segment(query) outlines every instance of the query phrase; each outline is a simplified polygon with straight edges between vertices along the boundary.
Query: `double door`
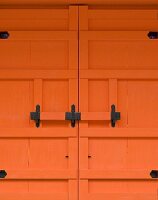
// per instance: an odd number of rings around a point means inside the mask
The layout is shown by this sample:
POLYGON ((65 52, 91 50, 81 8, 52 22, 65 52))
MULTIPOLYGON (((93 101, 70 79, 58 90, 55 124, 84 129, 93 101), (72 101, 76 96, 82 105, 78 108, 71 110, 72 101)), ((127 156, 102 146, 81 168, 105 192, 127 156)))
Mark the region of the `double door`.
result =
POLYGON ((158 189, 157 177, 158 173, 157 149, 158 141, 158 121, 157 117, 158 103, 158 62, 157 57, 158 43, 157 10, 143 9, 108 9, 103 7, 73 6, 31 9, 27 8, 1 9, 0 16, 0 134, 0 194, 2 200, 12 200, 16 199, 27 200, 37 199, 42 200, 75 200, 79 199, 98 200, 108 199, 149 200, 156 200, 158 189))

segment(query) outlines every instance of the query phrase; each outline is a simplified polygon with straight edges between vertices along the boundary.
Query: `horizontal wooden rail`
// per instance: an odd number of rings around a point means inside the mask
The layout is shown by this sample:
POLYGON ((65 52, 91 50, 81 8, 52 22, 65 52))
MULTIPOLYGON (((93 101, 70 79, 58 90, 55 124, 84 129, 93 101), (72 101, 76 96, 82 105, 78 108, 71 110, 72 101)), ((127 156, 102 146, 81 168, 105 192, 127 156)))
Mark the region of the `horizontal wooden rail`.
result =
MULTIPOLYGON (((77 70, 30 70, 32 69, 24 70, 17 69, 13 70, 9 70, 9 74, 8 70, 2 69, 0 69, 0 79, 4 80, 7 79, 12 79, 21 80, 26 79, 30 80, 42 78, 40 79, 77 79, 77 70)), ((156 79, 158 80, 158 70, 154 69, 152 70, 80 70, 80 78, 83 79, 110 79, 112 78, 129 80, 128 79, 136 80, 139 79, 145 79, 149 80, 156 79)))
POLYGON ((86 199, 89 200, 106 200, 104 199, 117 200, 119 199, 124 200, 155 200, 157 199, 157 195, 155 191, 155 193, 145 193, 145 192, 140 194, 138 193, 109 193, 105 194, 107 193, 102 194, 104 193, 98 194, 85 194, 85 195, 83 194, 86 199))
POLYGON ((128 20, 134 20, 136 24, 136 21, 142 20, 146 22, 149 20, 150 21, 157 22, 157 18, 154 16, 157 16, 157 10, 150 7, 150 9, 145 8, 141 9, 140 7, 136 9, 136 8, 129 9, 129 7, 125 9, 121 9, 121 8, 116 10, 106 9, 106 13, 104 9, 89 9, 88 12, 88 18, 90 19, 99 20, 97 19, 106 20, 121 20, 121 21, 128 20), (129 14, 130 12, 130 16, 129 14))
MULTIPOLYGON (((106 80, 113 78, 119 79, 123 79, 127 80, 130 79, 134 80, 139 79, 148 79, 146 80, 154 79, 158 79, 158 70, 80 70, 80 78, 83 79, 108 79, 106 80)), ((148 66, 151 67, 153 66, 148 66)), ((97 69, 97 66, 96 67, 97 69)))
POLYGON ((151 179, 153 180, 150 175, 151 170, 150 169, 148 170, 80 170, 80 179, 140 179, 151 179))
POLYGON ((41 120, 50 120, 54 121, 61 120, 65 120, 65 112, 41 112, 40 117, 41 120))
POLYGON ((158 138, 158 128, 80 128, 80 137, 98 137, 113 138, 158 138))
POLYGON ((77 177, 77 170, 47 170, 49 169, 43 170, 38 170, 40 169, 34 170, 10 170, 5 169, 6 173, 7 171, 7 177, 6 175, 5 180, 8 179, 12 179, 17 180, 21 179, 25 180, 29 179, 34 180, 41 180, 43 179, 48 180, 55 179, 76 179, 77 177))
POLYGON ((53 193, 47 194, 49 193, 44 193, 38 192, 40 193, 31 193, 33 192, 27 193, 23 192, 15 193, 16 192, 12 193, 8 192, 9 193, 1 193, 1 199, 4 200, 19 200, 17 199, 22 200, 36 200, 34 199, 43 200, 48 200, 52 199, 59 200, 68 200, 68 194, 64 193, 53 193))
POLYGON ((11 40, 40 40, 38 41, 43 40, 78 40, 78 35, 77 31, 9 31, 9 35, 10 35, 8 39, 8 41, 11 40))
POLYGON ((0 128, 0 138, 58 138, 65 137, 63 138, 76 137, 77 135, 77 129, 67 128, 58 128, 54 127, 56 128, 0 128))
MULTIPOLYGON (((9 70, 0 69, 0 79, 4 80, 7 79, 12 79, 21 80, 26 79, 30 80, 37 79, 70 79, 77 79, 77 70, 73 69, 75 70, 30 70, 32 69, 24 70, 16 70, 18 69, 12 70, 7 71, 9 70)), ((29 69, 29 66, 28 67, 29 69)))
MULTIPOLYGON (((146 40, 150 41, 147 35, 150 32, 148 31, 80 31, 80 40, 93 40, 97 41, 102 40, 120 40, 124 41, 133 40, 146 40)), ((155 24, 157 23, 155 20, 155 24)))
POLYGON ((25 8, 23 7, 19 9, 15 8, 9 9, 10 8, 5 8, 1 9, 0 15, 0 19, 3 20, 7 20, 10 18, 7 16, 12 15, 11 20, 23 20, 27 21, 32 20, 47 20, 47 22, 49 18, 49 20, 64 19, 68 19, 69 17, 69 10, 67 9, 62 8, 58 9, 51 7, 51 8, 49 7, 44 9, 40 8, 33 9, 25 7, 25 8))
POLYGON ((93 120, 106 120, 104 121, 109 120, 111 120, 111 113, 109 112, 81 112, 81 119, 82 121, 85 120, 83 121, 88 120, 86 121, 93 120))

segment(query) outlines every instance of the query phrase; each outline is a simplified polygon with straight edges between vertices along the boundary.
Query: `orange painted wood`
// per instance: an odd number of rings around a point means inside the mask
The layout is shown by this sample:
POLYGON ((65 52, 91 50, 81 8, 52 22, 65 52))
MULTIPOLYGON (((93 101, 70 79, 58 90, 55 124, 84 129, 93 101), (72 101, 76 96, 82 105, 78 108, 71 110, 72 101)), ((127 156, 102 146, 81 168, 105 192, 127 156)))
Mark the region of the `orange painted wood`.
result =
POLYGON ((120 1, 116 0, 111 0, 113 1, 107 0, 106 1, 104 0, 69 0, 45 0, 47 1, 42 0, 36 1, 38 0, 32 0, 34 1, 29 0, 25 1, 27 0, 22 1, 22 2, 18 0, 2 0, 2 5, 8 7, 8 5, 41 5, 45 5, 49 6, 49 5, 53 6, 60 5, 69 5, 73 4, 88 5, 98 6, 99 5, 105 5, 110 6, 111 4, 114 5, 126 5, 127 9, 129 8, 129 5, 133 6, 137 5, 138 6, 142 5, 143 7, 148 5, 149 6, 154 5, 158 5, 157 2, 158 1, 152 0, 151 1, 145 0, 137 0, 139 1, 133 0, 134 1, 130 0, 127 1, 123 0, 120 1))
MULTIPOLYGON (((156 21, 157 10, 155 6, 155 9, 135 9, 131 7, 133 9, 127 9, 129 8, 123 9, 106 9, 106 11, 105 13, 105 9, 96 9, 98 8, 93 9, 89 9, 87 13, 88 13, 88 18, 87 20, 93 19, 96 20, 102 19, 113 20, 128 20, 126 19, 135 20, 142 20, 146 23, 149 23, 145 21, 145 19, 154 20, 156 21)), ((104 28, 104 26, 101 27, 104 28)), ((131 24, 130 25, 131 27, 131 24)))
POLYGON ((69 182, 69 186, 68 191, 69 189, 69 195, 68 199, 73 200, 73 199, 77 199, 78 197, 78 183, 74 180, 70 179, 69 182))
POLYGON ((19 31, 21 32, 15 31, 9 31, 10 35, 9 40, 39 40, 77 40, 77 33, 74 31, 54 31, 56 32, 52 31, 19 31))
POLYGON ((157 40, 150 40, 148 36, 149 31, 155 30, 157 33, 158 13, 157 8, 153 9, 149 8, 128 7, 126 3, 123 10, 121 7, 91 6, 87 5, 79 7, 79 46, 79 104, 81 116, 85 116, 85 121, 81 120, 79 126, 79 192, 79 200, 87 199, 91 200, 116 199, 120 200, 125 199, 157 199, 157 180, 150 177, 150 173, 152 169, 158 169, 157 161, 158 130, 157 132, 158 124, 156 111, 158 108, 158 96, 156 92, 158 88, 158 62, 156 52, 158 49, 157 44, 157 40), (121 120, 117 121, 114 128, 111 127, 110 118, 111 104, 116 105, 116 111, 121 113, 121 120), (110 120, 106 120, 100 113, 108 113, 110 120))
POLYGON ((39 115, 41 116, 41 120, 48 120, 46 121, 51 120, 65 120, 65 113, 63 112, 59 113, 61 112, 52 113, 48 113, 50 112, 46 113, 48 112, 43 112, 39 115))
POLYGON ((96 120, 105 120, 103 121, 109 120, 112 118, 110 117, 111 113, 107 112, 82 112, 81 115, 81 120, 86 120, 84 121, 89 120, 87 121, 91 120, 93 121, 96 120))
POLYGON ((15 199, 19 198, 23 200, 31 200, 32 198, 34 199, 45 200, 49 200, 50 198, 54 198, 58 200, 68 200, 68 196, 67 198, 64 193, 59 194, 45 193, 47 194, 31 193, 14 193, 6 194, 8 193, 3 193, 1 194, 3 199, 9 200, 13 199, 11 200, 17 200, 15 199))
POLYGON ((35 128, 1 128, 0 131, 0 138, 52 138, 56 137, 57 138, 62 137, 66 138, 71 137, 76 137, 77 135, 77 131, 76 129, 62 128, 43 128, 39 129, 35 128))
POLYGON ((78 110, 78 14, 78 6, 61 6, 49 7, 45 6, 39 8, 23 6, 23 8, 16 7, 9 7, 5 9, 0 9, 0 30, 9 32, 10 37, 6 40, 0 40, 0 49, 2 49, 0 56, 0 92, 2 97, 0 101, 0 144, 1 160, 0 169, 6 170, 7 174, 6 179, 0 179, 0 192, 2 199, 11 200, 19 199, 28 200, 34 199, 45 200, 49 200, 54 198, 58 200, 78 200, 78 122, 74 128, 71 127, 71 122, 65 120, 65 112, 70 111, 72 103, 76 105, 76 110, 78 110), (36 128, 35 122, 30 119, 30 112, 34 112, 37 104, 40 104, 41 114, 41 120, 40 127, 36 128))
POLYGON ((147 34, 150 32, 148 31, 81 31, 80 34, 81 39, 84 38, 84 39, 93 40, 97 38, 98 41, 103 40, 107 41, 106 40, 110 41, 113 40, 117 40, 119 41, 123 39, 124 40, 132 40, 132 41, 137 39, 138 40, 144 40, 149 42, 150 41, 148 37, 147 38, 147 34))
MULTIPOLYGON (((19 8, 21 7, 18 0, 12 1, 12 9, 2 5, 11 1, 7 0, 1 4, 0 18, 0 30, 9 30, 10 36, 7 40, 0 40, 0 46, 2 50, 0 56, 0 90, 1 94, 0 107, 0 148, 1 156, 0 169, 6 169, 8 174, 5 180, 1 180, 0 189, 1 198, 9 200, 20 198, 24 200, 39 199, 67 199, 71 200, 82 199, 96 200, 109 199, 157 199, 157 181, 150 178, 150 171, 157 168, 158 143, 157 124, 158 96, 156 92, 158 88, 157 40, 150 40, 147 36, 149 31, 157 31, 158 13, 155 0, 151 2, 152 6, 146 7, 150 2, 142 0, 126 2, 126 6, 119 6, 117 0, 107 1, 106 4, 117 4, 117 7, 95 6, 97 4, 104 4, 106 1, 67 1, 66 4, 73 3, 87 3, 94 6, 52 6, 56 3, 62 5, 64 1, 53 2, 49 0, 45 1, 45 7, 42 7, 43 1, 21 2, 26 8, 17 9, 15 4, 19 4, 19 8), (76 123, 75 129, 71 127, 70 121, 65 121, 65 112, 69 112, 72 104, 76 105, 76 111, 81 112, 81 121, 76 123), (30 120, 30 112, 34 111, 37 104, 41 105, 41 126, 37 129, 34 122, 30 120), (121 120, 116 123, 116 128, 111 128, 110 117, 112 104, 116 104, 116 110, 121 112, 121 120), (32 8, 30 3, 39 4, 37 9, 32 8), (139 3, 143 6, 136 7, 139 3)), ((118 2, 124 4, 124 0, 118 2)))
POLYGON ((152 70, 148 69, 150 70, 81 70, 80 73, 80 77, 84 79, 88 78, 91 79, 109 79, 107 78, 116 79, 149 79, 157 79, 158 77, 158 70, 152 70))
POLYGON ((142 180, 140 179, 147 180, 151 180, 150 173, 150 169, 145 171, 143 170, 125 170, 81 170, 80 173, 80 178, 83 179, 114 179, 127 179, 142 180))
POLYGON ((85 138, 87 137, 94 138, 92 137, 105 138, 156 138, 154 139, 158 138, 158 129, 156 128, 122 128, 115 129, 113 128, 106 128, 108 129, 100 128, 94 128, 96 129, 90 128, 81 128, 80 131, 80 136, 85 138))
MULTIPOLYGON (((119 71, 117 70, 113 71, 107 70, 91 70, 85 71, 87 70, 82 71, 81 69, 80 76, 81 78, 86 79, 87 76, 89 79, 98 78, 103 79, 103 78, 107 79, 110 78, 127 79, 125 78, 132 79, 145 79, 149 78, 149 80, 152 79, 158 79, 158 71, 156 70, 129 70, 127 71, 123 70, 119 71)), ((39 78, 43 77, 46 79, 54 78, 58 79, 62 78, 63 79, 68 79, 68 77, 70 77, 74 80, 77 74, 75 70, 71 70, 65 71, 67 70, 62 70, 62 74, 61 75, 61 71, 57 70, 52 71, 52 70, 47 71, 45 70, 22 70, 24 71, 16 70, 9 70, 12 72, 8 74, 7 70, 1 70, 0 78, 3 79, 7 78, 10 79, 33 79, 34 77, 39 79, 39 78)))
MULTIPOLYGON (((34 9, 24 8, 25 7, 18 9, 14 8, 10 9, 8 6, 8 9, 2 9, 0 15, 1 20, 8 20, 9 22, 10 15, 9 17, 10 13, 12 15, 12 19, 17 20, 41 20, 41 24, 44 20, 48 21, 48 18, 52 20, 59 20, 59 18, 62 19, 69 19, 69 13, 70 11, 71 10, 60 7, 59 9, 56 9, 56 7, 46 8, 45 9, 39 8, 34 9)), ((71 9, 74 10, 74 9, 75 8, 71 9)), ((16 24, 16 21, 15 22, 16 24)))
POLYGON ((75 79, 77 75, 77 74, 76 70, 62 70, 62 72, 61 74, 61 70, 22 70, 24 71, 18 70, 10 70, 10 73, 8 73, 8 70, 2 69, 0 78, 3 79, 18 79, 16 80, 25 79, 42 79, 40 78, 48 79, 52 79, 50 78, 57 79, 68 79, 70 77, 71 79, 75 79))
POLYGON ((11 180, 13 179, 17 180, 22 179, 27 180, 32 179, 30 180, 38 179, 42 180, 47 179, 51 180, 54 179, 76 179, 77 177, 77 171, 69 170, 42 170, 38 169, 34 170, 12 170, 6 169, 6 170, 8 174, 6 178, 6 180, 11 179, 11 180))
POLYGON ((155 194, 153 193, 149 194, 139 193, 135 194, 131 193, 121 193, 123 194, 119 193, 117 194, 111 193, 107 193, 109 194, 91 194, 86 196, 87 199, 92 200, 98 199, 99 200, 109 199, 113 200, 118 199, 136 200, 138 199, 143 200, 156 200, 155 194))

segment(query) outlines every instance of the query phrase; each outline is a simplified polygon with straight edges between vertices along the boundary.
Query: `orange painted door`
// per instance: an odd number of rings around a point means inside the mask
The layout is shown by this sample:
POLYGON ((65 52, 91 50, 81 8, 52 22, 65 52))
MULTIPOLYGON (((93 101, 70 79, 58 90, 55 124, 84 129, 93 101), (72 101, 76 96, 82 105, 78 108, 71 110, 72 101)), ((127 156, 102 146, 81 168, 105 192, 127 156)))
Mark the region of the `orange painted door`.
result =
MULTIPOLYGON (((82 119, 79 130, 80 134, 79 160, 80 194, 80 200, 86 199, 89 200, 117 199, 121 200, 125 199, 132 200, 157 200, 158 184, 157 180, 151 178, 150 171, 158 169, 158 120, 157 116, 158 104, 158 59, 157 55, 158 49, 158 27, 157 10, 125 9, 116 10, 84 6, 79 7, 79 37, 80 41, 79 76, 80 78, 79 103, 82 119), (110 121, 113 114, 116 119, 116 123, 110 121), (115 104, 115 113, 110 107, 115 104), (122 119, 119 120, 119 114, 122 119)), ((151 174, 151 175, 157 178, 157 170, 151 174)))
POLYGON ((4 179, 0 179, 0 198, 3 200, 11 200, 15 199, 28 200, 49 200, 53 199, 58 200, 73 200, 77 199, 78 193, 78 130, 78 124, 72 129, 70 121, 65 121, 65 112, 71 112, 71 104, 75 104, 77 111, 78 107, 78 11, 77 7, 70 6, 70 7, 43 9, 0 9, 0 91, 1 96, 0 101, 0 150, 1 154, 0 165, 0 176, 4 176, 4 169, 7 175, 4 179), (40 105, 41 115, 41 120, 39 128, 36 127, 35 121, 30 119, 30 112, 35 112, 36 105, 40 105))

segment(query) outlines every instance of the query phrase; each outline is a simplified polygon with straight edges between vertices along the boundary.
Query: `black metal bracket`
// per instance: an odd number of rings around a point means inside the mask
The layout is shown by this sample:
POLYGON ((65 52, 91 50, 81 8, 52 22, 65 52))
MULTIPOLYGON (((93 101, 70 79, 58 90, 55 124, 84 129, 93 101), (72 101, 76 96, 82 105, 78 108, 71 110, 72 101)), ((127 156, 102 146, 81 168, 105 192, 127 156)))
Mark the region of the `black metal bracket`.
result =
POLYGON ((150 172, 150 176, 154 179, 154 178, 158 178, 158 170, 153 170, 150 172))
POLYGON ((0 178, 5 178, 7 176, 7 172, 4 170, 0 170, 0 178))
POLYGON ((10 35, 8 35, 10 34, 6 31, 1 32, 0 30, 0 39, 8 39, 10 35))
POLYGON ((114 127, 115 127, 116 123, 116 121, 121 119, 121 117, 120 112, 116 112, 116 108, 115 105, 112 105, 111 108, 111 126, 114 127))
POLYGON ((34 120, 36 124, 37 129, 39 126, 40 128, 40 105, 36 105, 36 112, 31 112, 30 115, 31 120, 34 120))
POLYGON ((76 112, 75 109, 75 105, 72 105, 71 108, 71 112, 66 112, 65 115, 65 120, 70 120, 71 122, 71 126, 74 127, 75 127, 76 121, 82 120, 81 119, 81 113, 80 112, 76 112))

